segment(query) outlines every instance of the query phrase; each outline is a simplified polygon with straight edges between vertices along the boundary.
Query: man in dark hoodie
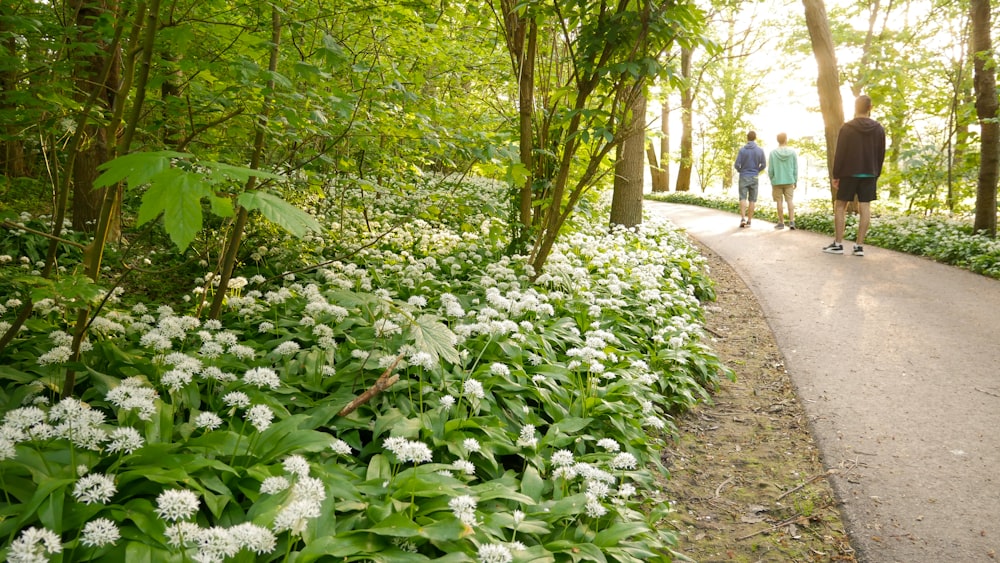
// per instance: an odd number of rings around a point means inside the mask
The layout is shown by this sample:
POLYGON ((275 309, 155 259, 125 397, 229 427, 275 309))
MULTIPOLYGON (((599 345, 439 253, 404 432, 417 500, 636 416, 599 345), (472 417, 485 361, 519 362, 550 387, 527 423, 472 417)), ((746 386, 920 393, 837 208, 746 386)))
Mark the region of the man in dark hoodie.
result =
POLYGON ((872 99, 866 95, 859 95, 855 101, 855 117, 843 125, 839 133, 832 173, 832 184, 836 192, 834 215, 835 239, 831 244, 823 248, 824 253, 843 254, 844 250, 842 242, 845 229, 847 204, 857 196, 859 203, 859 217, 856 241, 851 254, 864 257, 863 245, 870 222, 870 202, 876 199, 876 184, 882 170, 885 153, 885 132, 881 124, 870 118, 872 99))
POLYGON ((740 228, 750 227, 756 203, 758 190, 758 177, 766 166, 764 150, 755 143, 756 131, 749 131, 747 135, 747 142, 738 152, 734 165, 739 175, 738 184, 741 220, 740 228))

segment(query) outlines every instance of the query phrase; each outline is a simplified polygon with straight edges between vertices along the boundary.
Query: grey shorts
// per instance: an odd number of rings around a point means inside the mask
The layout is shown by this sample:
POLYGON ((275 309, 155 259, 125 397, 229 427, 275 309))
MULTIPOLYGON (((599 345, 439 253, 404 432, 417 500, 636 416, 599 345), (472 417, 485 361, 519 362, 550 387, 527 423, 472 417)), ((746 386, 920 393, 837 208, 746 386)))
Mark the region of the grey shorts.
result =
POLYGON ((750 202, 757 202, 758 186, 758 177, 754 176, 740 176, 738 185, 739 195, 739 200, 742 201, 746 200, 750 202))

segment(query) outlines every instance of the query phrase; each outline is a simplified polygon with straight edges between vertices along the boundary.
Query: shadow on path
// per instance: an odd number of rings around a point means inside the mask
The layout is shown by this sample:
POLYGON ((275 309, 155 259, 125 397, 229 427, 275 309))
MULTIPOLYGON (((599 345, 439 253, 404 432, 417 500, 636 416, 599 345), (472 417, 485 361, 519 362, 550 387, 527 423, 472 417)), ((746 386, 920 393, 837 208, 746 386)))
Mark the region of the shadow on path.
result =
POLYGON ((701 207, 645 201, 649 214, 666 218, 717 253, 736 270, 757 297, 773 331, 827 467, 836 470, 830 480, 841 501, 846 524, 861 562, 929 563, 995 561, 1000 551, 1000 282, 918 257, 866 246, 866 257, 845 256, 824 254, 820 250, 831 238, 803 231, 773 230, 773 223, 755 220, 751 229, 738 229, 738 215, 701 207))

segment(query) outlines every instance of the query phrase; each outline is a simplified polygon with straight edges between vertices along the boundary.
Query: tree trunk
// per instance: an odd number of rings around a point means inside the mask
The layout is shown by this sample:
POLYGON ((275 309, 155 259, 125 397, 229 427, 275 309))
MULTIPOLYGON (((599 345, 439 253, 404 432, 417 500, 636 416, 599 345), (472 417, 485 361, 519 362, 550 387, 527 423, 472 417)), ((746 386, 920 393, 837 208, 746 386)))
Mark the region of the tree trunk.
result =
POLYGON ((692 49, 684 46, 681 51, 681 66, 682 76, 685 81, 685 85, 681 92, 681 115, 682 129, 680 143, 680 161, 675 191, 682 192, 689 192, 693 163, 693 124, 692 119, 694 98, 693 87, 691 80, 692 49))
MULTIPOLYGON (((80 44, 96 44, 96 52, 84 56, 79 62, 75 78, 80 101, 84 101, 96 90, 101 90, 95 101, 94 112, 107 116, 114 103, 114 98, 119 79, 119 57, 108 44, 93 37, 92 27, 110 11, 107 3, 102 0, 76 0, 73 5, 80 44), (110 72, 104 73, 110 63, 110 72)), ((95 124, 86 126, 84 144, 75 159, 72 172, 73 180, 72 223, 74 230, 94 233, 107 188, 94 189, 93 184, 99 174, 96 167, 108 161, 113 152, 114 138, 109 139, 109 132, 101 122, 105 119, 97 119, 95 124)))
MULTIPOLYGON (((840 128, 844 122, 843 103, 840 91, 840 82, 835 51, 823 0, 803 0, 807 25, 818 70, 817 88, 824 124, 827 153, 828 179, 832 177, 832 166, 840 128)), ((836 199, 836 192, 831 183, 832 200, 836 199)))
MULTIPOLYGON (((18 125, 14 123, 8 123, 5 128, 8 139, 0 142, 0 175, 10 178, 24 177, 29 174, 28 167, 26 162, 23 143, 18 136, 18 125)), ((7 71, 0 73, 0 111, 8 115, 14 115, 16 106, 14 100, 19 80, 19 74, 17 66, 12 63, 7 71)), ((0 36, 7 36, 2 44, 3 56, 10 61, 18 60, 16 36, 10 28, 7 16, 10 7, 5 3, 4 8, 0 8, 0 36)))
POLYGON ((659 158, 652 140, 648 141, 646 150, 648 159, 652 185, 652 192, 661 193, 669 191, 669 105, 668 101, 664 101, 661 107, 661 116, 660 125, 661 133, 659 158))
POLYGON ((620 225, 631 228, 641 224, 643 204, 643 181, 644 177, 643 154, 645 142, 646 98, 641 86, 637 86, 638 92, 629 107, 624 125, 624 137, 622 143, 616 148, 617 156, 615 166, 615 174, 610 221, 611 225, 620 225))
POLYGON ((998 103, 996 81, 995 59, 992 50, 990 0, 971 0, 970 9, 970 19, 972 23, 972 52, 974 59, 974 80, 977 116, 980 122, 981 132, 981 158, 977 189, 976 210, 973 231, 995 237, 997 222, 997 185, 1000 172, 1000 125, 997 121, 998 103))

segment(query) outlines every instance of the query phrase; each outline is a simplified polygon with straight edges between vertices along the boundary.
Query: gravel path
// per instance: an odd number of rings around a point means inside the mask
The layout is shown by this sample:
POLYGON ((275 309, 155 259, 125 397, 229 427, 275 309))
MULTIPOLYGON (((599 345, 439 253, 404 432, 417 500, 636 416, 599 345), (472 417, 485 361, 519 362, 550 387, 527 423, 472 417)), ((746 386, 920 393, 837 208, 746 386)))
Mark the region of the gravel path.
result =
POLYGON ((756 219, 751 229, 739 229, 737 215, 708 208, 646 201, 648 212, 667 218, 724 258, 753 290, 776 337, 827 468, 852 467, 852 472, 836 471, 831 477, 858 560, 863 563, 995 562, 1000 543, 1000 282, 924 259, 867 246, 865 257, 829 255, 820 251, 830 237, 802 231, 773 231, 773 224, 756 219))

